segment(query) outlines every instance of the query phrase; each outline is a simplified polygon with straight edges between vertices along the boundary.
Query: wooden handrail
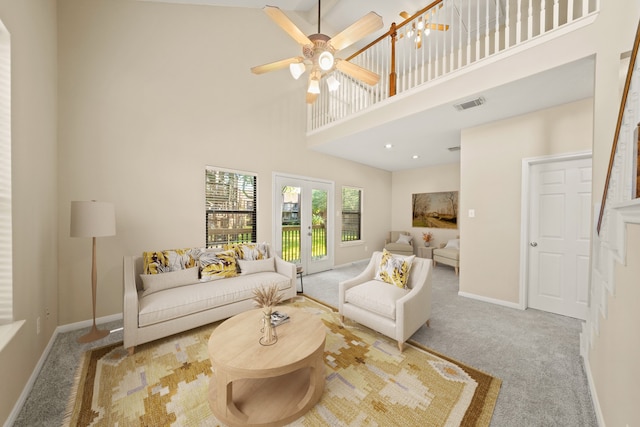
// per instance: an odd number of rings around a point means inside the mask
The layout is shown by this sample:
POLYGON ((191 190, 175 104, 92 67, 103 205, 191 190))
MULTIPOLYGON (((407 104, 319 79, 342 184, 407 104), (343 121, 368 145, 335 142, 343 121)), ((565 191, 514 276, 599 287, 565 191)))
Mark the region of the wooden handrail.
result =
POLYGON ((615 156, 617 149, 617 145, 620 134, 624 112, 631 83, 632 76, 635 65, 639 44, 640 46, 640 21, 639 21, 627 74, 616 127, 614 134, 613 144, 610 157, 606 179, 602 199, 597 226, 597 233, 600 234, 600 231, 604 214, 606 200, 608 193, 615 156))
POLYGON ((388 37, 391 37, 392 33, 396 32, 396 30, 406 25, 420 15, 433 8, 443 2, 443 0, 436 0, 430 4, 399 24, 392 23, 389 30, 367 45, 346 58, 347 61, 349 61, 362 53, 381 41, 388 37))

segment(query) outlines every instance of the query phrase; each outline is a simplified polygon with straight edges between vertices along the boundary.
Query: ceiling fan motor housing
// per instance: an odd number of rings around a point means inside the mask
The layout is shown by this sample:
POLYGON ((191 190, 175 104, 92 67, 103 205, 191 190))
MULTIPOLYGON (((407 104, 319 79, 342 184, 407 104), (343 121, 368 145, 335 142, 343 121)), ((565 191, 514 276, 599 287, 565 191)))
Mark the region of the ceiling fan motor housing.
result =
POLYGON ((334 50, 331 45, 326 43, 330 40, 330 37, 326 35, 322 34, 314 34, 309 36, 309 38, 313 43, 313 45, 307 45, 303 46, 303 53, 304 57, 313 61, 314 57, 317 55, 319 56, 322 52, 327 51, 333 54, 334 50))

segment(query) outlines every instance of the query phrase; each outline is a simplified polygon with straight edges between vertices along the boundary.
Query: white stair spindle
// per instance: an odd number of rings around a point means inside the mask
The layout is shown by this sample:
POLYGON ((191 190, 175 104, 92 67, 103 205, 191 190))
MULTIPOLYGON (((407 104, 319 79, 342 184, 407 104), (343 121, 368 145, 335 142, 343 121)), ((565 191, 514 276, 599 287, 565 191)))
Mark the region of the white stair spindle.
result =
POLYGON ((493 52, 497 54, 500 50, 500 46, 499 44, 500 38, 500 29, 499 24, 500 18, 499 20, 500 14, 499 15, 500 7, 500 2, 496 2, 495 24, 494 43, 494 48, 493 52))
MULTIPOLYGON (((574 1, 572 0, 568 0, 567 3, 567 23, 573 22, 574 18, 574 1)), ((583 7, 586 3, 588 6, 588 0, 583 0, 583 7)))
POLYGON ((510 9, 510 1, 508 0, 506 1, 505 16, 505 36, 504 49, 506 49, 510 47, 509 45, 510 41, 510 13, 509 15, 510 9))
POLYGON ((515 42, 517 46, 521 41, 522 21, 522 12, 521 1, 524 1, 522 0, 517 0, 517 4, 516 25, 516 40, 515 42))
POLYGON ((484 25, 485 31, 485 53, 484 58, 488 57, 490 53, 490 25, 489 21, 490 11, 489 12, 490 6, 490 1, 493 1, 491 0, 485 0, 485 27, 484 25))
MULTIPOLYGON (((468 27, 467 30, 467 42, 466 46, 467 56, 467 60, 465 65, 467 65, 471 63, 471 33, 468 27)), ((471 0, 468 0, 467 5, 467 22, 470 23, 471 21, 471 0)))
POLYGON ((528 17, 528 21, 527 30, 528 28, 527 36, 527 40, 531 39, 533 35, 533 0, 528 0, 528 11, 527 9, 528 17))
POLYGON ((559 28, 558 27, 559 23, 559 2, 558 0, 554 0, 553 15, 553 29, 559 28))
POLYGON ((476 7, 476 54, 475 61, 478 61, 480 58, 480 6, 479 8, 477 4, 476 7))
POLYGON ((544 0, 540 0, 540 29, 539 34, 541 35, 545 33, 546 29, 546 21, 545 23, 546 18, 545 13, 546 15, 546 1, 544 0))

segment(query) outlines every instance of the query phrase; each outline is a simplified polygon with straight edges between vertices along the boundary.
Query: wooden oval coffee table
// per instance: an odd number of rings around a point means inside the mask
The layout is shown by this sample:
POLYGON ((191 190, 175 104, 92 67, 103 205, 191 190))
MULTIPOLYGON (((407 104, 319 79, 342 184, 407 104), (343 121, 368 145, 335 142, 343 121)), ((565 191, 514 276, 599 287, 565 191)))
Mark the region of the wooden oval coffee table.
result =
POLYGON ((279 311, 286 312, 290 317, 290 321, 277 327, 278 342, 270 347, 259 344, 262 314, 262 310, 258 309, 242 313, 226 320, 214 330, 209 340, 208 351, 214 373, 210 381, 209 402, 213 413, 221 421, 232 426, 280 426, 297 419, 317 403, 323 393, 325 381, 324 348, 327 328, 319 318, 302 310, 291 307, 278 307, 279 311))

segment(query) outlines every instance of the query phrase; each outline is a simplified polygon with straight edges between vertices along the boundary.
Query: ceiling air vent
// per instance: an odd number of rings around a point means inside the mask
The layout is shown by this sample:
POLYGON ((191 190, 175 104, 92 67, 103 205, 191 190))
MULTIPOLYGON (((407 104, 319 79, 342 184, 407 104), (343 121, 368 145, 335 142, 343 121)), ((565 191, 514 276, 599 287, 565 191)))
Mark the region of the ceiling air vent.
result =
POLYGON ((476 107, 481 105, 485 103, 485 98, 483 97, 479 97, 474 99, 466 101, 463 102, 458 104, 454 104, 454 107, 459 111, 461 111, 476 107))
POLYGON ((451 152, 460 151, 460 146, 451 146, 453 147, 449 147, 448 150, 449 151, 451 152))

